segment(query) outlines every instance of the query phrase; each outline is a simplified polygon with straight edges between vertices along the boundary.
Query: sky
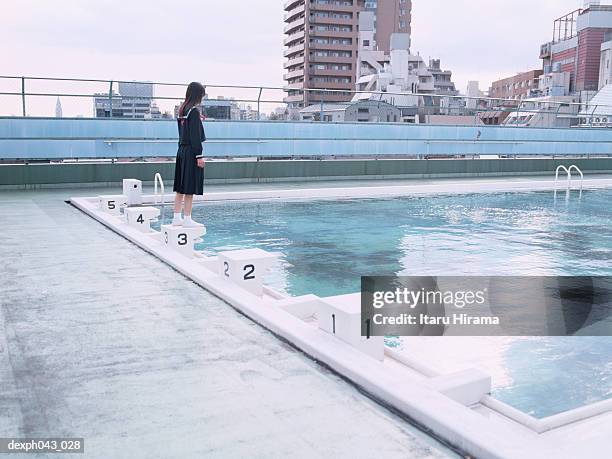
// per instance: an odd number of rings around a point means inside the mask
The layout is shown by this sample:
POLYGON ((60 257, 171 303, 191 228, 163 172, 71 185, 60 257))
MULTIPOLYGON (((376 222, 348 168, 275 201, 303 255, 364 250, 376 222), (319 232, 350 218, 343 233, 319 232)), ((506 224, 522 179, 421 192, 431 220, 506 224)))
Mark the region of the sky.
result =
MULTIPOLYGON (((198 80, 207 84, 283 86, 283 0, 181 0, 174 2, 163 0, 21 0, 17 2, 5 2, 0 17, 0 75, 16 75, 183 82, 198 80)), ((452 70, 458 89, 464 92, 468 80, 479 80, 483 90, 495 79, 542 66, 538 56, 540 44, 551 40, 553 19, 581 6, 581 0, 413 0, 412 51, 420 53, 424 58, 439 57, 445 69, 452 70)), ((34 91, 77 93, 108 90, 107 86, 31 82, 28 89, 34 91)), ((231 93, 238 98, 252 99, 257 97, 257 90, 226 90, 209 90, 212 96, 231 93)), ((29 101, 32 111, 55 112, 55 100, 29 101)), ((63 98, 64 115, 77 114, 83 101, 63 98)), ((0 102, 11 111, 20 111, 19 100, 0 95, 0 102)), ((0 91, 18 89, 18 82, 0 81, 0 91)), ((263 99, 275 100, 283 95, 273 91, 266 91, 263 99)), ((157 95, 178 96, 176 92, 158 90, 157 95)), ((171 102, 159 102, 165 109, 171 102)))

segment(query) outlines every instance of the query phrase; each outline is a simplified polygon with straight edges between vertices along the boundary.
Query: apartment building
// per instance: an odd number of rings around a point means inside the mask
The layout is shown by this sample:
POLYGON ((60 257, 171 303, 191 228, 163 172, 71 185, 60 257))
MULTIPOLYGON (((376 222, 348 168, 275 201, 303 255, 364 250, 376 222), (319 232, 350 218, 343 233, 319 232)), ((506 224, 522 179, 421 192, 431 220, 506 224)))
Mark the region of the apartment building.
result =
POLYGON ((530 90, 535 90, 539 88, 539 81, 544 71, 537 69, 539 70, 533 70, 502 79, 493 82, 489 90, 489 95, 491 98, 510 99, 521 100, 530 96, 530 90))
POLYGON ((390 35, 397 32, 410 33, 411 0, 288 0, 285 4, 285 52, 285 102, 292 108, 301 108, 317 102, 338 102, 350 100, 352 96, 347 92, 355 88, 357 73, 357 54, 359 42, 358 31, 359 12, 366 10, 375 12, 377 28, 375 37, 378 43, 385 49, 390 48, 390 35), (315 92, 318 90, 337 90, 337 92, 315 92), (304 93, 304 89, 312 90, 304 93))

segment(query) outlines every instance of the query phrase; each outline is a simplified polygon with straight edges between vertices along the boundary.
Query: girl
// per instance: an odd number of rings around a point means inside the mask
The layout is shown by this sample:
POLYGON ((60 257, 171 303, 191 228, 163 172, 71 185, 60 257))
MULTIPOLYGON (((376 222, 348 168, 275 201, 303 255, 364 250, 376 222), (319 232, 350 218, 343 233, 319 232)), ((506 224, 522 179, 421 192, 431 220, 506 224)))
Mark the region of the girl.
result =
POLYGON ((202 226, 191 219, 191 215, 193 200, 193 195, 203 195, 203 183, 204 177, 203 172, 204 164, 202 144, 206 139, 198 108, 201 104, 205 91, 203 85, 197 82, 193 82, 188 85, 185 99, 178 111, 179 146, 176 159, 174 183, 175 199, 173 225, 182 225, 186 227, 202 226), (181 206, 184 210, 184 221, 181 217, 181 206))

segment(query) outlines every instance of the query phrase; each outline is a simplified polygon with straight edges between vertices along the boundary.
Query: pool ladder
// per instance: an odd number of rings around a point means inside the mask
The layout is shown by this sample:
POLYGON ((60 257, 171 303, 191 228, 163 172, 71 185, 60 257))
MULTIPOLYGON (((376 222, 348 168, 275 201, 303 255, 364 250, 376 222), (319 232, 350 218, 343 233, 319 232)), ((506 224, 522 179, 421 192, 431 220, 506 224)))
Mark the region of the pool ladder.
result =
POLYGON ((560 171, 564 171, 566 174, 566 185, 567 183, 566 192, 566 197, 569 198, 569 194, 571 190, 572 184, 572 170, 575 170, 580 176, 580 189, 579 187, 580 195, 582 194, 584 177, 583 172, 576 165, 572 165, 568 168, 563 165, 559 165, 556 169, 554 187, 555 199, 557 194, 559 175, 560 171))
POLYGON ((156 205, 160 203, 161 207, 160 220, 163 224, 164 220, 164 211, 165 207, 164 198, 165 192, 163 180, 160 173, 156 173, 154 177, 154 202, 156 205), (161 193, 160 198, 158 203, 158 182, 159 184, 161 193))

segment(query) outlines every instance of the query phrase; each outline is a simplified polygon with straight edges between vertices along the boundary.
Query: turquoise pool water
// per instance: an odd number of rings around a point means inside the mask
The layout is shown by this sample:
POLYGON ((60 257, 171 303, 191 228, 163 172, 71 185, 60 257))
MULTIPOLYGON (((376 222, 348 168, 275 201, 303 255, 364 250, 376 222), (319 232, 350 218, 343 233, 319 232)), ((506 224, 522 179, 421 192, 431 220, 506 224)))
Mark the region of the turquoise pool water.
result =
MULTIPOLYGON (((512 193, 373 199, 303 201, 251 201, 207 203, 194 209, 194 218, 206 224, 208 231, 204 241, 197 248, 209 253, 247 247, 256 247, 284 253, 283 266, 270 276, 268 284, 294 295, 313 293, 323 296, 357 292, 361 275, 612 275, 612 190, 573 193, 568 202, 562 192, 555 202, 552 192, 512 193)), ((487 353, 480 358, 476 350, 471 357, 474 364, 492 373, 495 397, 539 418, 612 396, 612 338, 565 338, 486 338, 487 353)), ((400 340, 389 339, 388 344, 410 353, 410 346, 400 340)), ((432 345, 443 349, 449 338, 436 338, 432 345)))

